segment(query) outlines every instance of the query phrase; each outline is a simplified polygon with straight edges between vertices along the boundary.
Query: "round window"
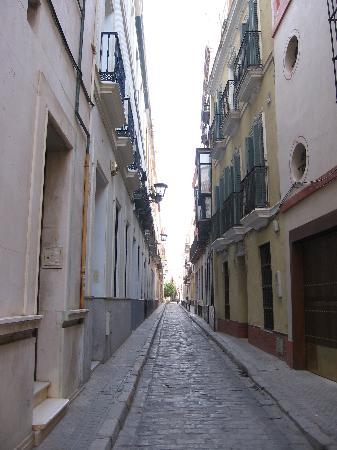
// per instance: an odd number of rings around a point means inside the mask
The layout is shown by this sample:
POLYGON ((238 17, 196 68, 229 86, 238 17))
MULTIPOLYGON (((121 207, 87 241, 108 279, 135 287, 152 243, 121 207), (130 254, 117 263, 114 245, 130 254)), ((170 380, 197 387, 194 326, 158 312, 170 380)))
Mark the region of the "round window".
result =
POLYGON ((287 79, 291 78, 291 77, 295 70, 297 65, 299 53, 299 39, 297 35, 293 35, 289 41, 288 42, 287 47, 285 52, 284 63, 285 75, 287 79))
POLYGON ((303 143, 299 142, 295 145, 295 147, 293 151, 291 163, 291 170, 293 178, 296 181, 300 181, 303 177, 305 173, 307 166, 307 150, 303 143))

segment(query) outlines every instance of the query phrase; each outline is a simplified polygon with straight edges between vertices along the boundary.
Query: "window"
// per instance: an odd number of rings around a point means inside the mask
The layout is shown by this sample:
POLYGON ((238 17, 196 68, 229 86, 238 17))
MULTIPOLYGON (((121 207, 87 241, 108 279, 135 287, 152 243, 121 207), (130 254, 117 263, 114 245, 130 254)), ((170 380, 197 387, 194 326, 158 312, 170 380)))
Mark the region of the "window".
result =
POLYGON ((266 243, 260 247, 261 276, 262 282, 263 301, 264 317, 264 328, 269 330, 273 330, 274 326, 273 305, 272 275, 271 264, 270 243, 266 243))
POLYGON ((223 263, 224 280, 224 284, 225 304, 225 319, 231 320, 230 319, 230 308, 229 289, 229 268, 228 261, 227 261, 223 263))
POLYGON ((260 115, 253 125, 250 136, 247 137, 245 141, 246 157, 246 169, 247 173, 251 172, 255 166, 265 166, 264 152, 263 131, 262 115, 261 117, 260 115))
POLYGON ((118 245, 119 225, 119 215, 120 209, 117 204, 116 206, 115 213, 115 219, 114 240, 114 267, 113 271, 114 289, 114 297, 118 296, 117 295, 117 267, 119 262, 118 257, 118 250, 119 252, 118 245))
POLYGON ((125 299, 127 296, 127 281, 128 263, 128 238, 129 224, 126 224, 125 231, 125 258, 124 277, 124 293, 125 299))
POLYGON ((290 79, 295 71, 298 62, 299 50, 299 36, 295 34, 290 38, 290 39, 287 44, 287 45, 284 58, 284 74, 286 78, 286 79, 290 79))
POLYGON ((302 142, 297 142, 295 146, 292 154, 291 167, 291 173, 294 180, 295 181, 299 181, 303 178, 306 171, 307 165, 307 150, 305 146, 302 142))
POLYGON ((36 25, 38 17, 39 12, 39 8, 41 4, 41 0, 28 0, 27 15, 27 20, 32 28, 33 27, 36 25))

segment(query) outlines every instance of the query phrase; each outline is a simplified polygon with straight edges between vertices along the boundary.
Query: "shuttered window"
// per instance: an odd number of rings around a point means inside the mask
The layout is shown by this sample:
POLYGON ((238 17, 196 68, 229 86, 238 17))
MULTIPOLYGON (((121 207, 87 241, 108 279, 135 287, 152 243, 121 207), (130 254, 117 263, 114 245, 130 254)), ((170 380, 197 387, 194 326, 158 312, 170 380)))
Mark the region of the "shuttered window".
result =
POLYGON ((252 130, 250 136, 246 137, 245 142, 246 164, 246 172, 249 173, 254 167, 259 166, 265 166, 264 150, 263 133, 263 129, 262 116, 253 124, 252 130))
POLYGON ((270 243, 266 243, 260 247, 261 276, 262 282, 263 299, 264 319, 264 328, 269 330, 273 330, 274 326, 273 303, 272 277, 271 260, 270 243))
POLYGON ((241 176, 240 157, 240 152, 235 152, 233 158, 233 191, 236 192, 240 192, 241 188, 241 176))

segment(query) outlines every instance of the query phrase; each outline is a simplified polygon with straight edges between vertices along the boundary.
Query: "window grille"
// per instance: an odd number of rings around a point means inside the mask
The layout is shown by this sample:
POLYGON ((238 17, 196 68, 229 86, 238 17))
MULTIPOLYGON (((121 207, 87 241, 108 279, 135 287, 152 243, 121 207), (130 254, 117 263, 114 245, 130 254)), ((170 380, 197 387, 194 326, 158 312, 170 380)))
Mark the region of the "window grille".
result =
POLYGON ((225 319, 230 319, 230 308, 229 289, 229 268, 227 260, 225 263, 224 261, 224 281, 225 301, 225 319))
POLYGON ((330 29, 331 42, 332 50, 332 56, 334 75, 335 79, 336 101, 337 103, 337 0, 327 0, 328 12, 328 17, 330 29))
POLYGON ((264 313, 264 328, 269 330, 273 330, 274 326, 273 301, 272 278, 271 260, 270 247, 270 242, 261 246, 260 249, 261 273, 262 277, 263 305, 264 313))

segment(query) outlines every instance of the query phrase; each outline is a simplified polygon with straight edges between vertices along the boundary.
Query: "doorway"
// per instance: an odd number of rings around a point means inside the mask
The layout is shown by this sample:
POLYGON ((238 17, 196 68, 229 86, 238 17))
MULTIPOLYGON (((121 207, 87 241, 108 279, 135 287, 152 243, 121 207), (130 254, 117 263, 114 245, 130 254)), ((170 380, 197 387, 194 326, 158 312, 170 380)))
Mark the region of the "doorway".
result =
POLYGON ((51 117, 49 117, 47 128, 45 158, 41 212, 41 224, 37 303, 37 314, 43 314, 43 319, 37 333, 35 356, 35 381, 52 382, 52 377, 55 376, 58 360, 58 345, 60 329, 56 316, 58 312, 65 309, 65 300, 66 272, 63 270, 66 250, 66 244, 68 225, 68 218, 69 209, 67 201, 69 197, 71 180, 70 173, 70 155, 69 146, 51 117))
POLYGON ((91 293, 93 297, 104 297, 106 294, 106 230, 107 208, 107 192, 105 179, 98 166, 96 169, 96 180, 95 201, 94 224, 93 239, 92 262, 91 260, 92 268, 91 293))
POLYGON ((293 347, 293 366, 297 369, 306 369, 323 377, 337 381, 337 246, 337 210, 290 231, 291 257, 292 317, 293 347))

